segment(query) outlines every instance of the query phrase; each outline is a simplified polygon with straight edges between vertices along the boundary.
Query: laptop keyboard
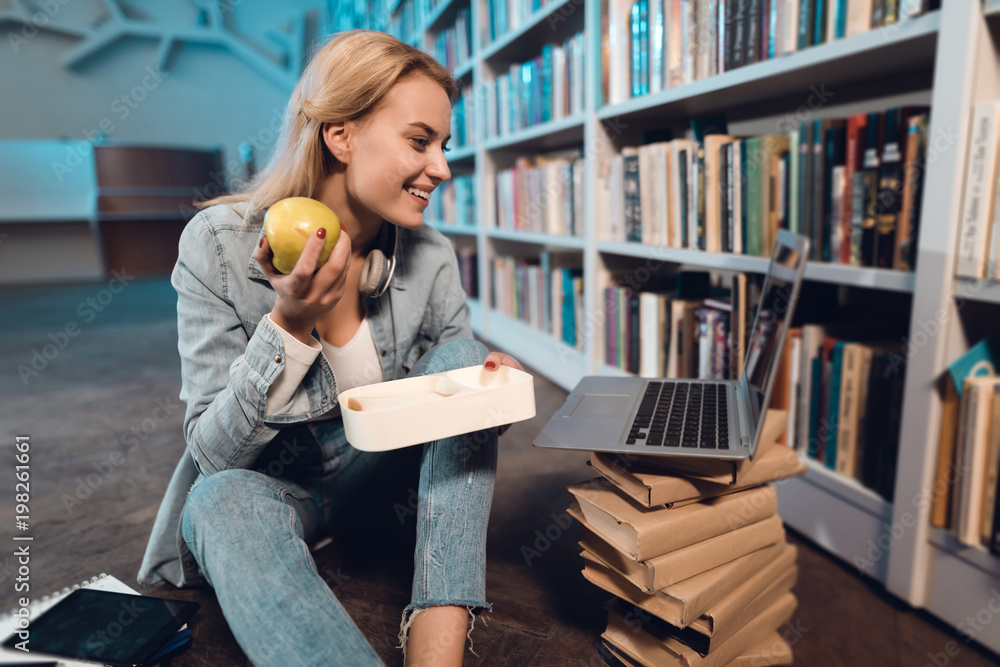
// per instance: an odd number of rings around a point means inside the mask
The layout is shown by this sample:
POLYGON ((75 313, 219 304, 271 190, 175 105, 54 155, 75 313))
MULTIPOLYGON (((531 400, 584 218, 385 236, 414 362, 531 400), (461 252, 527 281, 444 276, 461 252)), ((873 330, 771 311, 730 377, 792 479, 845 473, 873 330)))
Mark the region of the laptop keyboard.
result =
POLYGON ((662 446, 725 450, 729 450, 729 415, 727 401, 727 385, 661 381, 650 381, 647 386, 625 443, 656 447, 662 446))

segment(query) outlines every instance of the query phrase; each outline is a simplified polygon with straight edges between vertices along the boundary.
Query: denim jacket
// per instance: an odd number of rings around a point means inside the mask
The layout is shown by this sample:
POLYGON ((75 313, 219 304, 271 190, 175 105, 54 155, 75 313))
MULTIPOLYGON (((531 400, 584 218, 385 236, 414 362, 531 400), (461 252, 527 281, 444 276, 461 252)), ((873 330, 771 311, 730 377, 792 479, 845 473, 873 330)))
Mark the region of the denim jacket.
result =
MULTIPOLYGON (((185 402, 184 432, 186 448, 174 472, 157 515, 138 576, 139 584, 148 585, 164 579, 180 587, 202 583, 197 565, 181 535, 180 526, 187 493, 200 476, 231 468, 252 468, 259 456, 284 428, 307 429, 319 442, 339 425, 340 419, 325 419, 338 404, 337 382, 325 357, 320 353, 309 369, 289 406, 273 415, 265 415, 267 389, 284 366, 283 338, 265 315, 271 311, 277 296, 251 255, 262 234, 262 210, 243 220, 244 204, 212 206, 196 215, 181 234, 178 259, 170 279, 178 295, 178 329, 182 374, 181 400, 185 402)), ((400 228, 395 272, 387 291, 380 298, 362 298, 386 381, 405 377, 419 357, 436 344, 455 338, 472 338, 469 313, 453 246, 442 234, 426 226, 416 230, 400 228)), ((388 222, 377 240, 390 253, 388 222)))

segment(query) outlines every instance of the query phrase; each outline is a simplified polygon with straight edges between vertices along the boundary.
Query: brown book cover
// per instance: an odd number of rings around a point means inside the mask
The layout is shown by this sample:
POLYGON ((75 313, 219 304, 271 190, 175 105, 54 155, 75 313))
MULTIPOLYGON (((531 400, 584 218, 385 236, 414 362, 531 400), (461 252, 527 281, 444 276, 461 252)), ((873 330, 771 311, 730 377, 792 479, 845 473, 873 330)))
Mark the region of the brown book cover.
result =
POLYGON ((728 667, 775 667, 792 665, 794 658, 792 648, 777 631, 766 634, 765 638, 760 641, 730 663, 728 667))
POLYGON ((677 640, 704 656, 717 649, 730 637, 763 612, 783 595, 790 592, 797 579, 798 568, 794 565, 782 572, 769 572, 770 579, 764 581, 764 588, 753 591, 745 589, 726 598, 715 616, 703 616, 688 628, 678 628, 650 614, 646 610, 620 598, 609 600, 605 607, 616 611, 625 618, 635 617, 642 620, 644 630, 665 642, 669 638, 677 640))
POLYGON ((760 457, 749 473, 737 484, 721 483, 660 471, 640 465, 626 458, 604 453, 591 452, 590 465, 608 480, 641 504, 647 507, 662 505, 676 507, 786 478, 804 474, 807 467, 795 451, 784 447, 773 447, 760 457))
POLYGON ((774 486, 766 485, 707 499, 702 502, 675 508, 646 508, 600 478, 586 482, 566 487, 576 499, 576 506, 594 530, 602 537, 638 560, 643 560, 687 546, 762 520, 775 515, 777 511, 777 494, 774 486))
POLYGON ((595 554, 648 594, 654 592, 784 540, 784 529, 779 515, 764 520, 674 551, 641 561, 635 559, 603 539, 596 533, 579 512, 571 508, 567 512, 581 523, 581 547, 595 554))
POLYGON ((940 528, 950 528, 950 518, 953 510, 954 496, 954 486, 951 482, 953 465, 955 465, 955 453, 958 427, 959 401, 956 388, 948 375, 943 379, 945 386, 941 414, 941 427, 939 435, 938 450, 931 513, 931 525, 940 528))
POLYGON ((626 618, 609 609, 608 626, 602 637, 633 659, 645 664, 661 667, 679 666, 684 667, 722 667, 730 664, 753 647, 772 636, 776 629, 791 619, 797 605, 797 600, 793 593, 785 593, 782 597, 715 649, 704 656, 673 638, 660 640, 644 630, 641 618, 626 618))
MULTIPOLYGON (((721 632, 738 629, 745 621, 733 628, 743 609, 783 576, 795 569, 796 546, 781 542, 653 593, 645 593, 598 556, 585 550, 581 554, 584 559, 584 577, 598 587, 650 613, 677 628, 691 627, 706 637, 716 636, 721 632)), ((785 590, 794 586, 794 578, 785 590)))
POLYGON ((743 478, 747 476, 755 465, 777 441, 785 430, 787 423, 787 412, 782 410, 767 410, 758 446, 754 457, 739 460, 699 457, 669 456, 650 454, 626 455, 631 459, 643 466, 702 479, 719 483, 736 484, 743 478))

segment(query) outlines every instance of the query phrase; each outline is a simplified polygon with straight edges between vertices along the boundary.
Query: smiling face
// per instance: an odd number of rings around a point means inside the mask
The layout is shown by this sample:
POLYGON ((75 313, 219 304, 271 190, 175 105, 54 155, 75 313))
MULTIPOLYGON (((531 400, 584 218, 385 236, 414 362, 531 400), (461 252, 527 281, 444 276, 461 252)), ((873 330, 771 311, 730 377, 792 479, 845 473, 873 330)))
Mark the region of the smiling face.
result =
POLYGON ((406 228, 419 228, 424 222, 424 211, 437 186, 451 178, 444 153, 450 136, 451 107, 447 94, 441 86, 424 75, 412 75, 402 79, 395 84, 379 107, 360 125, 347 123, 347 136, 327 144, 344 165, 343 182, 347 203, 363 225, 368 217, 376 222, 384 219, 406 228))

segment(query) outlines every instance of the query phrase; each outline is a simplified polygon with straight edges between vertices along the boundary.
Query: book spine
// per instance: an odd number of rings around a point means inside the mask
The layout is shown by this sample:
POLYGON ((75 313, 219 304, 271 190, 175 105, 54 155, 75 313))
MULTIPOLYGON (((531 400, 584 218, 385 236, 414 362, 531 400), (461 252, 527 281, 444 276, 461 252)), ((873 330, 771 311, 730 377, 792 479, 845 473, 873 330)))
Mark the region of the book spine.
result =
POLYGON ((957 275, 975 279, 985 278, 985 255, 987 243, 986 211, 989 207, 987 203, 990 197, 988 175, 991 171, 990 162, 995 161, 997 109, 1000 105, 996 102, 984 102, 976 105, 971 132, 971 141, 966 176, 963 211, 960 225, 958 254, 957 275))
POLYGON ((729 155, 732 149, 732 141, 719 147, 718 175, 719 183, 719 234, 720 246, 718 250, 722 252, 732 252, 730 216, 731 210, 731 184, 729 171, 730 163, 729 155))
POLYGON ((902 172, 901 157, 898 144, 894 141, 887 140, 879 173, 878 193, 879 203, 876 222, 877 250, 875 266, 882 268, 893 268, 897 229, 902 197, 902 172))
POLYGON ((798 32, 797 46, 799 50, 804 49, 812 45, 812 28, 814 20, 814 16, 816 0, 799 0, 800 4, 798 32))
POLYGON ((714 347, 712 358, 712 379, 717 380, 724 380, 728 378, 728 359, 729 319, 726 314, 721 312, 716 314, 713 331, 714 347))
POLYGON ((625 210, 624 215, 625 223, 626 241, 641 242, 641 220, 639 182, 639 160, 637 151, 631 149, 624 156, 624 182, 625 210))
POLYGON ((807 448, 807 454, 811 459, 820 460, 823 454, 823 443, 820 439, 821 409, 822 358, 818 356, 812 359, 810 373, 811 380, 810 385, 809 416, 809 434, 807 448))
POLYGON ((747 212, 746 225, 746 237, 745 254, 753 256, 759 256, 762 250, 760 242, 762 220, 761 211, 760 182, 760 170, 761 154, 759 137, 753 137, 745 141, 747 148, 747 162, 745 162, 747 190, 746 207, 747 212))
POLYGON ((678 192, 680 213, 679 225, 681 242, 680 248, 690 248, 690 241, 688 233, 688 222, 690 214, 689 207, 689 190, 690 186, 688 180, 688 161, 687 150, 682 149, 677 152, 678 157, 677 164, 679 175, 679 194, 678 192))
POLYGON ((702 251, 707 250, 706 207, 705 149, 703 142, 696 145, 696 158, 697 180, 696 178, 697 208, 696 216, 697 224, 696 230, 697 242, 697 248, 702 251))
POLYGON ((876 228, 878 211, 878 164, 877 157, 873 160, 866 158, 866 167, 862 174, 862 187, 864 199, 864 215, 861 222, 861 240, 859 250, 861 266, 874 266, 877 253, 877 245, 878 237, 876 228))
POLYGON ((843 342, 837 342, 834 346, 832 352, 829 372, 827 380, 826 401, 824 408, 827 424, 823 430, 825 435, 824 452, 824 463, 829 470, 836 470, 840 407, 841 378, 843 369, 843 342))
POLYGON ((746 45, 743 58, 744 64, 752 64, 760 61, 760 18, 763 0, 748 0, 748 9, 746 12, 746 18, 744 32, 746 45))

